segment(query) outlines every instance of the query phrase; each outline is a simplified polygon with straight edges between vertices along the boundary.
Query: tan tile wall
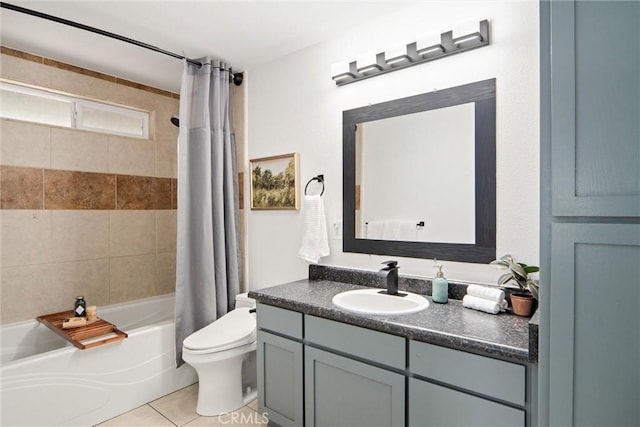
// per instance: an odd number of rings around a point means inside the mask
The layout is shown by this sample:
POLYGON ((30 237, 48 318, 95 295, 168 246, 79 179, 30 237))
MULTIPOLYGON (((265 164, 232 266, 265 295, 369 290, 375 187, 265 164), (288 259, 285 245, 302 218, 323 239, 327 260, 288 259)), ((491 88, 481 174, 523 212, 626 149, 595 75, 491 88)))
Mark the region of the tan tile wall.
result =
POLYGON ((141 140, 7 120, 0 120, 0 161, 3 187, 23 190, 4 193, 0 187, 3 208, 0 212, 0 322, 5 323, 34 318, 38 315, 70 309, 77 295, 84 295, 89 304, 104 305, 173 292, 175 287, 176 215, 176 146, 177 130, 168 119, 179 111, 177 95, 42 58, 2 48, 0 74, 3 78, 151 111, 150 140, 141 140))

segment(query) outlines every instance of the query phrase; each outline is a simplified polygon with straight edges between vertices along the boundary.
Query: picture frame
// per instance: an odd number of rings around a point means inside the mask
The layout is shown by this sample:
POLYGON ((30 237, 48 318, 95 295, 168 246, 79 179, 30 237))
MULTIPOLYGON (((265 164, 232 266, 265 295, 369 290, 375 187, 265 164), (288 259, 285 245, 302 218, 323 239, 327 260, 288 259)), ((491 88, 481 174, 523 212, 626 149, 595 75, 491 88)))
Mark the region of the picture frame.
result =
POLYGON ((297 152, 261 158, 250 159, 250 169, 251 177, 250 186, 251 210, 298 210, 300 201, 299 188, 299 157, 297 152))

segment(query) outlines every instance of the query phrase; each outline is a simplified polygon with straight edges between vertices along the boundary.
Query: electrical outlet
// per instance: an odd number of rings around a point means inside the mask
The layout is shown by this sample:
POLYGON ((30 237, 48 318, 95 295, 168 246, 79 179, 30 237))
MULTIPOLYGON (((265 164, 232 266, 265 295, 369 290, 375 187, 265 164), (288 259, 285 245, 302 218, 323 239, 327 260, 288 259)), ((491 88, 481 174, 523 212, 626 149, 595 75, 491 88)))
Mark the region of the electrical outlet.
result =
POLYGON ((334 221, 331 227, 330 233, 333 240, 341 240, 342 238, 342 227, 343 223, 342 220, 338 220, 334 221))

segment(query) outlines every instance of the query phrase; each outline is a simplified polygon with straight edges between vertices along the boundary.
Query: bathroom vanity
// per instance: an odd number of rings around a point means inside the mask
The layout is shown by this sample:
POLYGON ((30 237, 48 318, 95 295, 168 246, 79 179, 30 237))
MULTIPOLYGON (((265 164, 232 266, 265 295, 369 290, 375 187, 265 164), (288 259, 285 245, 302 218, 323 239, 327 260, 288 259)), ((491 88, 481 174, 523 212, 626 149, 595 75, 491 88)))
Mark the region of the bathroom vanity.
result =
POLYGON ((537 325, 528 319, 508 314, 492 315, 463 308, 459 300, 451 300, 447 305, 431 303, 425 311, 401 316, 378 316, 355 314, 340 309, 330 302, 334 295, 361 286, 332 280, 309 279, 251 292, 250 296, 258 300, 258 402, 260 412, 267 412, 271 424, 283 426, 349 425, 374 426, 454 426, 458 425, 519 426, 537 426, 535 418, 537 387, 537 325))

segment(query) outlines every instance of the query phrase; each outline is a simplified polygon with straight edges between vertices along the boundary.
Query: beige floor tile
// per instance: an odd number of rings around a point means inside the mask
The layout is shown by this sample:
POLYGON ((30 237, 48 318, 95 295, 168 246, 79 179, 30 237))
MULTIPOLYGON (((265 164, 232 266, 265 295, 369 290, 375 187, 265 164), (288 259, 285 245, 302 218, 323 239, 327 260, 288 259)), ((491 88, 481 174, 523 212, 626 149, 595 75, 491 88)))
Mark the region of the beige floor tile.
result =
POLYGON ((175 424, 181 426, 197 418, 196 407, 198 389, 198 385, 196 384, 182 389, 149 403, 149 405, 159 412, 175 424))
POLYGON ((252 401, 247 405, 247 406, 254 410, 254 411, 258 411, 258 406, 257 399, 252 401))
POLYGON ((129 427, 175 427, 174 424, 148 405, 145 405, 111 419, 97 426, 98 427, 116 426, 129 427))
POLYGON ((205 417, 201 416, 185 425, 185 427, 220 427, 224 426, 245 427, 267 426, 268 420, 263 416, 249 407, 248 405, 239 410, 228 414, 224 414, 216 417, 205 417))

